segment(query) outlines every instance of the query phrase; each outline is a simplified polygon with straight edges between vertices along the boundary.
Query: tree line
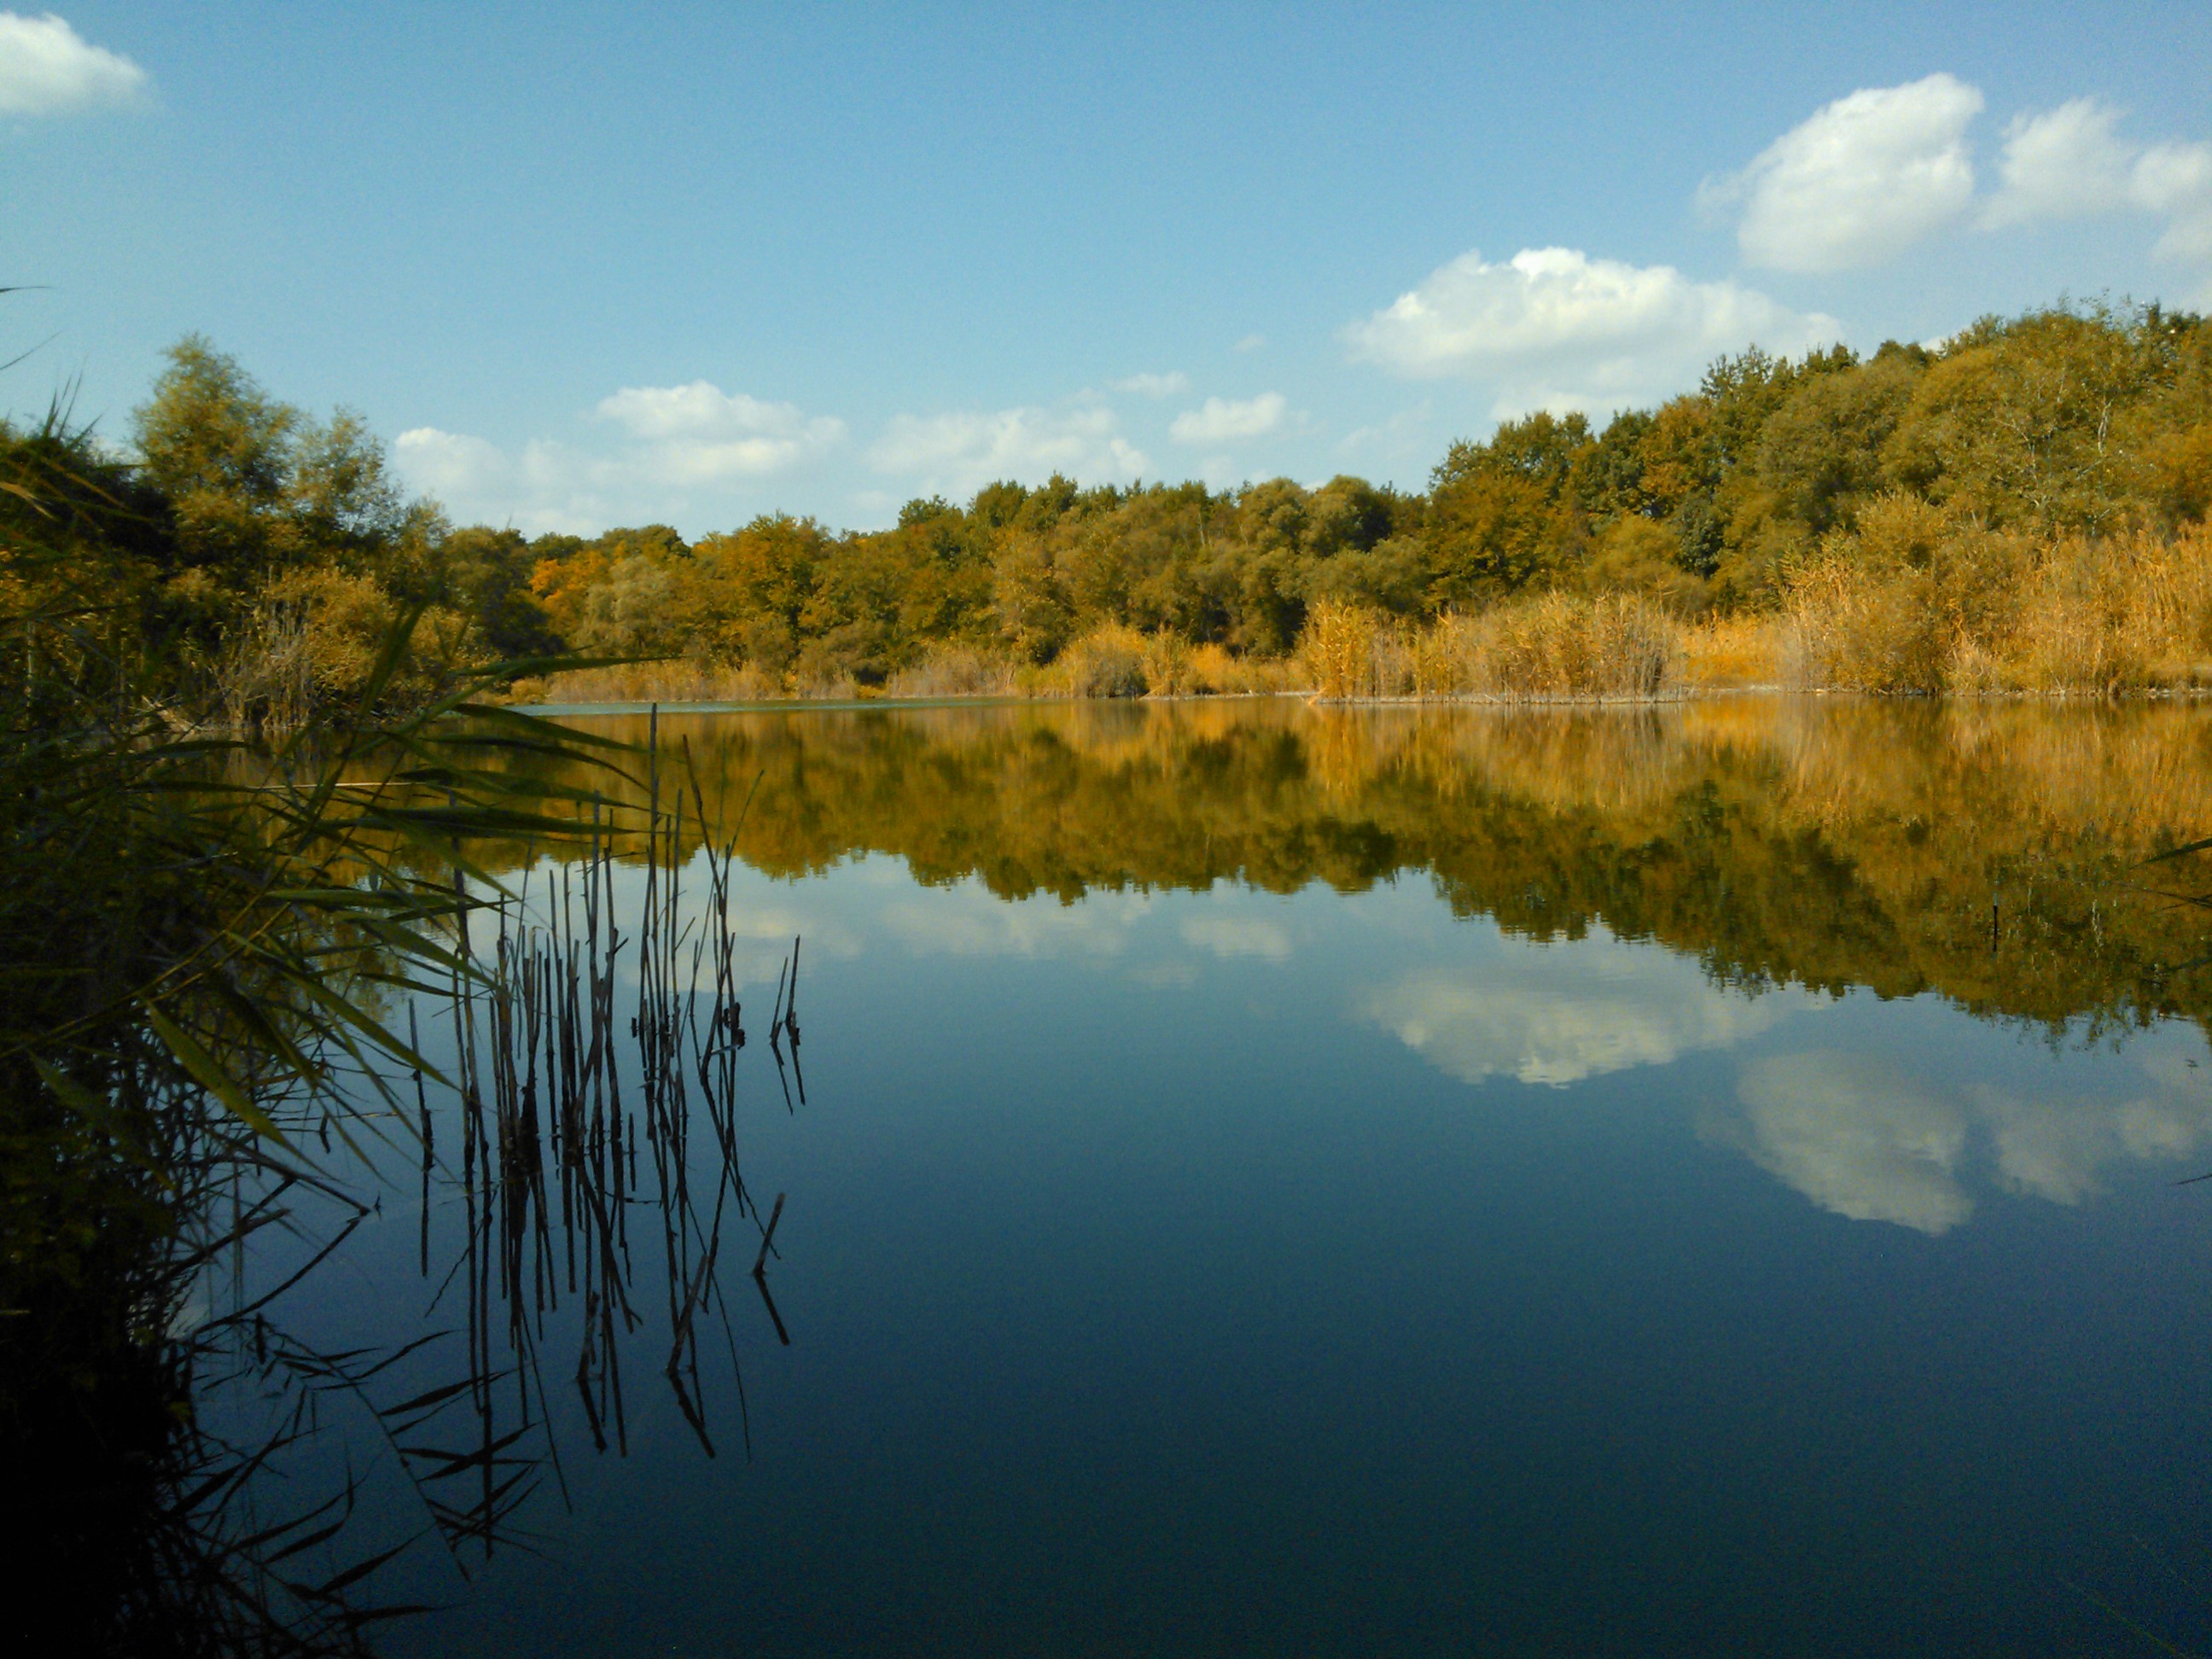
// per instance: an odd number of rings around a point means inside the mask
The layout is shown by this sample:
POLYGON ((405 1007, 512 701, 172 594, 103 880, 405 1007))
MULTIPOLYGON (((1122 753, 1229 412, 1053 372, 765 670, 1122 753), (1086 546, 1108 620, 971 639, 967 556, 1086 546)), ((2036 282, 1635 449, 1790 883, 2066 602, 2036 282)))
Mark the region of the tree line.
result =
POLYGON ((690 541, 664 524, 582 537, 451 524, 434 503, 407 498, 362 419, 343 410, 321 422, 270 397, 238 362, 195 337, 175 346, 120 455, 94 451, 56 421, 5 433, 12 450, 68 452, 91 483, 77 501, 84 554, 162 662, 242 720, 340 695, 363 681, 395 617, 421 613, 403 688, 433 684, 453 665, 569 651, 746 666, 773 686, 873 685, 947 650, 1045 665, 1100 629, 1121 629, 1264 660, 1291 652, 1316 607, 1333 603, 1411 623, 1476 612, 1533 592, 1634 592, 1682 618, 1772 611, 1808 562, 1853 552, 1866 514, 2042 539, 2174 535, 2203 520, 2212 498, 2212 325, 2197 315, 2145 307, 2059 306, 1978 324, 1937 346, 1887 343, 1865 358, 1842 346, 1788 360, 1753 348, 1716 362, 1693 392, 1604 421, 1540 411, 1450 445, 1419 493, 1340 476, 1315 489, 1281 477, 1218 491, 1200 483, 994 483, 966 501, 911 500, 888 530, 846 532, 782 513, 690 541))

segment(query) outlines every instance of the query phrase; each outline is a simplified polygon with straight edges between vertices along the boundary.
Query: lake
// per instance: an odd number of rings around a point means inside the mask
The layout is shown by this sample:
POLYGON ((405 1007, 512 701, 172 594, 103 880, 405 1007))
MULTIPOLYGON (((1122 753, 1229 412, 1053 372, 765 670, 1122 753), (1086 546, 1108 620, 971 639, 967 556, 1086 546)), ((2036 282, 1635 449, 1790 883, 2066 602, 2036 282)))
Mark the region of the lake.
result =
MULTIPOLYGON (((518 1220, 509 1291, 450 1099, 431 1099, 438 1167, 419 1180, 404 1140, 385 1156, 380 1211, 276 1307, 302 1340, 380 1350, 451 1329, 375 1381, 388 1400, 451 1376, 465 1339, 519 1483, 506 1539, 416 1543, 385 1571, 388 1595, 446 1606, 381 1630, 386 1652, 867 1654, 2163 1653, 2212 1642, 2212 1182, 2205 1015, 2212 1002, 2192 860, 2138 861, 2212 829, 2212 717, 2196 708, 1744 699, 1626 709, 1330 708, 1280 701, 661 714, 654 728, 682 887, 653 898, 695 944, 712 899, 699 816, 732 850, 724 906, 745 1027, 733 1139, 752 1208, 725 1194, 714 1135, 685 1144, 691 1221, 665 1224, 670 1169, 632 1151, 621 1263, 637 1328, 620 1329, 560 1271, 564 1198, 518 1220), (798 939, 799 1052, 771 1032, 798 939), (670 1367, 672 1327, 694 1303, 704 1334, 670 1367), (702 1290, 708 1210, 731 1237, 702 1290), (749 1275, 775 1195, 784 1200, 758 1289, 749 1275)), ((367 1419, 332 1412, 336 1441, 393 1535, 422 1532, 419 1498, 367 1419)), ((544 900, 562 866, 520 845, 483 857, 544 900)), ((604 866, 615 916, 647 903, 642 864, 604 866)), ((433 1060, 453 1054, 452 1020, 434 1001, 417 1010, 433 1060)), ((644 716, 574 717, 575 725, 642 742, 644 716)), ((617 959, 616 1005, 637 999, 635 957, 617 959)))

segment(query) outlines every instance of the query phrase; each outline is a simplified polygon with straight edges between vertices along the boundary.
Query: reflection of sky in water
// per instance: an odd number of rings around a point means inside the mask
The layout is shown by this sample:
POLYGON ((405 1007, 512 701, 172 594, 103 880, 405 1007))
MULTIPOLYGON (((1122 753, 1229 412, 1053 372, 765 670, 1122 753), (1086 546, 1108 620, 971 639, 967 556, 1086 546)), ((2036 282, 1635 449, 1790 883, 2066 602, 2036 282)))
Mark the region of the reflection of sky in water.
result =
MULTIPOLYGON (((972 877, 926 885, 878 854, 795 881, 734 872, 742 995, 757 1039, 793 935, 803 936, 807 1105, 788 1114, 757 1042, 738 1125, 749 1182, 789 1197, 773 1271, 788 1349, 730 1271, 754 1461, 734 1449, 732 1389, 705 1379, 723 1456, 700 1458, 660 1388, 650 1320, 633 1381, 635 1462, 572 1461, 573 1516, 544 1506, 545 1557, 503 1559, 439 1622, 393 1628, 393 1651, 2102 1651, 2103 1622, 2045 1595, 2052 1564, 2100 1587, 2134 1583, 2130 1536, 2212 1537, 2203 1424, 2205 1200, 2169 1184, 2212 1159, 2199 1034, 2176 1022, 2095 1048, 1972 1018, 1940 1000, 1725 985, 1686 954, 1607 931, 1534 944, 1481 915, 1456 919, 1425 876, 1356 892, 1153 888, 1002 901, 972 877), (1807 1605, 1847 1610, 1832 1650, 1808 1641, 1807 1605), (2042 1644, 2053 1617, 2074 1617, 2087 1639, 2042 1644)), ((335 1340, 412 1335, 426 1300, 412 1221, 395 1193, 349 1254, 346 1297, 321 1302, 335 1340), (400 1310, 391 1330, 353 1328, 380 1305, 400 1310)))
POLYGON ((1622 943, 1599 929, 1583 940, 1534 945, 1504 941, 1476 962, 1417 970, 1364 998, 1359 1011, 1449 1074, 1473 1084, 1498 1074, 1527 1083, 1563 1085, 1631 1067, 1668 1065, 1689 1050, 1733 1048, 1790 1015, 1822 1006, 1826 1000, 1790 987, 1755 996, 1713 983, 1695 963, 1657 947, 1622 943))
POLYGON ((1890 1221, 1937 1235, 1968 1219, 1975 1206, 1964 1176, 1977 1144, 1987 1146, 1998 1186, 2063 1205, 2076 1205, 2100 1190, 2100 1170, 2124 1162, 2171 1164, 2212 1140, 2212 1105, 2189 1061, 2202 1040, 2171 1026, 2141 1036, 2130 1047, 2127 1066, 2047 1065, 2038 1088, 1960 1079, 1937 1054, 1915 1057, 1915 1071, 1882 1055, 1816 1050, 1764 1056, 1744 1065, 1737 1084, 1740 1119, 1714 1119, 1716 1138, 1739 1145, 1756 1162, 1823 1207, 1854 1219, 1890 1221))
POLYGON ((1235 987, 1248 1015, 1285 1005, 1389 1033, 1428 1065, 1469 1085, 1504 1079, 1560 1093, 1614 1073, 1643 1073, 1665 1095, 1665 1070, 1698 1054, 1737 1054, 1728 1098, 1684 1100, 1685 1130, 1742 1155, 1826 1212, 1940 1235, 1972 1218, 1982 1188, 2074 1206, 2100 1193, 2106 1173, 2125 1165, 2168 1165, 2212 1146, 2212 1098, 2195 1063, 2204 1040, 2179 1021, 2132 1036, 2121 1054, 2062 1049, 1978 1024, 1922 998, 1908 1036, 1883 1011, 1905 1009, 1854 993, 1856 1047, 1838 1048, 1837 999, 1791 984, 1751 990, 1717 981, 1692 958, 1650 942, 1620 939, 1598 925, 1583 939, 1534 942, 1504 934, 1486 919, 1455 920, 1416 882, 1349 897, 1316 888, 1285 898, 1220 881, 1205 893, 1100 890, 1071 903, 1049 896, 1001 900, 973 878, 936 887, 912 884, 897 859, 860 859, 830 880, 775 884, 741 872, 742 933, 763 946, 745 968, 756 981, 773 979, 785 940, 801 933, 817 957, 884 953, 915 961, 1002 957, 1080 965, 1158 992, 1235 987), (2001 1076, 1975 1069, 1991 1053, 2002 1054, 2001 1076), (1944 1034, 1924 1030, 1931 1009, 1944 1034))

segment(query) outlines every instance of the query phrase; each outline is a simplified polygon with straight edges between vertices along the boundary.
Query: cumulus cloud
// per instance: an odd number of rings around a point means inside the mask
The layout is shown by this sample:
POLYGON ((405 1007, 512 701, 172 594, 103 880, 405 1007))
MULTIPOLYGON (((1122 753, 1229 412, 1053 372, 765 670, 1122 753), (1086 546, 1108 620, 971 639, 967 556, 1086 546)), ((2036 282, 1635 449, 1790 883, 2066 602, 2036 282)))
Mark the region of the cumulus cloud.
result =
POLYGON ((144 70, 129 58, 88 43, 62 18, 51 13, 35 17, 0 10, 0 115, 40 117, 130 103, 141 94, 149 82, 144 70))
POLYGON ((2192 263, 2212 262, 2212 143, 2169 142, 2147 146, 2123 138, 2116 130, 2120 112, 2093 99, 2076 99, 2048 112, 2016 117, 2008 125, 2000 168, 2002 185, 1984 204, 1978 220, 1985 228, 2130 210, 2164 218, 2167 222, 2153 251, 2157 256, 2192 263))
POLYGON ((1776 141, 1738 175, 1706 183, 1699 196, 1709 211, 1740 210, 1737 237, 1743 255, 1754 264, 1796 272, 1821 272, 1877 264, 1965 216, 1973 198, 1974 174, 1964 134, 1984 103, 1979 90, 1942 72, 1899 87, 1859 90, 1827 106, 1776 141))
POLYGON ((600 402, 598 415, 623 427, 639 444, 631 461, 653 477, 672 483, 696 483, 763 476, 787 469, 835 447, 846 435, 843 422, 830 416, 807 417, 793 404, 763 402, 744 394, 730 394, 702 380, 680 386, 624 388, 600 402))
POLYGON ((1141 373, 1108 382, 1113 390, 1152 398, 1161 398, 1178 395, 1188 390, 1188 377, 1179 370, 1164 374, 1141 373))
POLYGON ((1369 1022, 1387 1029, 1443 1072, 1473 1084, 1498 1074, 1555 1087, 1638 1066, 1669 1064, 1688 1051, 1731 1048, 1795 1013, 1826 1006, 1820 998, 1792 987, 1755 996, 1711 982, 1696 963, 1655 947, 1626 945, 1596 933, 1571 951, 1530 946, 1470 969, 1417 971, 1366 995, 1358 1010, 1369 1022))
POLYGON ((1994 189, 1978 198, 1966 130, 1984 106, 1980 91, 1946 73, 1901 86, 1858 91, 1830 105, 1778 139, 1740 173, 1705 183, 1700 204, 1716 216, 1735 216, 1740 247, 1752 263, 1793 271, 1819 272, 1877 264, 1955 224, 1990 230, 2104 213, 2135 211, 2166 220, 2153 254, 2191 264, 2212 264, 2212 143, 2176 141, 2145 145, 2120 134, 2121 112, 2094 97, 2075 98, 2046 111, 2019 112, 2005 126, 1994 189))
POLYGON ((1473 251, 1432 273, 1420 286, 1346 331, 1354 357, 1414 378, 1458 377, 1491 382, 1498 388, 1497 413, 1510 416, 1534 408, 1613 408, 1664 393, 1694 378, 1715 356, 1755 343, 1778 352, 1796 352, 1838 338, 1842 327, 1832 317, 1796 313, 1733 282, 1695 283, 1668 265, 1642 267, 1554 247, 1522 251, 1508 262, 1491 264, 1473 251))
POLYGON ((2119 112, 2092 98, 2073 100, 2049 112, 2016 116, 2008 125, 1999 165, 2000 187, 1984 204, 1978 221, 1990 229, 2030 221, 2110 211, 2127 205, 2133 149, 2113 132, 2119 112))
POLYGON ((1147 459, 1121 434, 1118 418, 1109 407, 1092 406, 1059 410, 1023 406, 994 412, 951 412, 927 416, 896 416, 868 453, 869 463, 879 471, 918 477, 925 487, 966 493, 999 478, 1036 479, 1057 471, 1081 480, 1132 481, 1146 470, 1147 459))
POLYGON ((531 531, 594 531, 623 516, 665 517, 689 498, 671 491, 724 492, 814 460, 843 441, 846 428, 834 417, 808 416, 794 406, 729 393, 703 380, 671 387, 626 387, 600 401, 596 417, 622 434, 611 446, 535 439, 514 453, 478 436, 423 426, 401 432, 392 446, 395 463, 409 481, 465 516, 509 521, 531 531))
POLYGON ((1283 422, 1286 402, 1280 393, 1268 392, 1249 399, 1232 400, 1210 396, 1200 407, 1180 413, 1170 424, 1170 434, 1179 442, 1194 446, 1219 444, 1249 439, 1276 430, 1283 422))
POLYGON ((2130 198, 2137 207, 2168 218, 2168 225, 2152 251, 2158 256, 2201 264, 2212 262, 2212 144, 2170 143, 2152 146, 2137 159, 2129 180, 2130 198))

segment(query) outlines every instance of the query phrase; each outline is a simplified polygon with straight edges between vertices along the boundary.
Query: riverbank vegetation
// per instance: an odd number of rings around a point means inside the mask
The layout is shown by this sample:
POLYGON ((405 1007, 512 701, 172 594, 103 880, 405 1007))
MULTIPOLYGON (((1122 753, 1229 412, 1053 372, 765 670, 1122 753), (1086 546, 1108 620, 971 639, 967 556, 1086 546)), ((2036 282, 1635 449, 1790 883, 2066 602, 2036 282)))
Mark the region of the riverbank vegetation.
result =
POLYGON ((119 461, 57 416, 0 443, 0 1448, 24 1498, 5 1585, 20 1642, 90 1653, 355 1652, 374 1614, 355 1606, 351 1564, 327 1565, 353 1497, 254 1496, 273 1460, 308 1432, 297 1421, 241 1446, 198 1414, 211 1370, 264 1393, 310 1364, 244 1295, 219 1306, 210 1286, 255 1235, 292 1228, 303 1204, 363 1214, 337 1166, 396 1127, 375 1082, 417 1063, 383 1010, 426 978, 465 987, 480 973, 454 946, 468 909, 466 836, 489 829, 561 836, 574 821, 542 816, 543 792, 481 763, 487 754, 578 744, 496 708, 449 720, 492 677, 460 661, 460 635, 390 575, 415 533, 356 427, 304 428, 234 401, 225 418, 178 422, 191 441, 119 461), (209 725, 295 729, 283 743, 206 732, 209 725), (198 473, 173 466, 189 447, 198 473))
POLYGON ((1003 694, 1042 696, 1302 689, 1328 696, 1633 696, 1743 684, 1899 692, 2111 691, 2193 687, 2212 677, 2212 546, 2203 525, 2212 495, 2212 324, 2155 308, 2058 307, 1979 324, 1938 346, 1888 344, 1863 360, 1842 347, 1788 362, 1754 350, 1716 363, 1696 392, 1603 422, 1540 412, 1451 447, 1418 495, 1341 477, 1312 489, 1281 478, 1218 493, 1197 484, 991 486, 966 503, 910 501, 890 531, 837 536, 813 521, 775 516, 688 544, 666 527, 532 542, 531 587, 554 634, 594 650, 672 657, 666 669, 562 677, 542 694, 577 700, 710 688, 722 696, 1003 694))
MULTIPOLYGON (((129 623, 146 668, 177 708, 235 728, 285 730, 357 696, 394 618, 420 613, 406 654, 383 684, 389 707, 430 697, 473 665, 564 649, 635 660, 538 678, 514 688, 521 701, 960 696, 1096 696, 1298 690, 1333 697, 1638 697, 1749 685, 1917 693, 2174 690, 2212 682, 2212 323, 2155 307, 2060 307, 1977 324, 1946 343, 1777 359, 1754 349, 1717 362, 1694 392, 1601 422, 1540 411, 1450 446, 1420 492, 1340 477, 1322 484, 992 484, 965 503, 914 500, 888 530, 845 533, 781 514, 690 541, 665 525, 528 538, 510 528, 453 526, 434 503, 407 499, 358 416, 314 419, 272 398, 234 362, 198 338, 181 342, 118 450, 69 438, 58 423, 0 434, 15 468, 58 459, 106 508, 77 526, 78 574, 129 623)), ((35 516, 15 498, 0 502, 0 536, 35 516)), ((10 564, 11 604, 38 603, 10 564)))

